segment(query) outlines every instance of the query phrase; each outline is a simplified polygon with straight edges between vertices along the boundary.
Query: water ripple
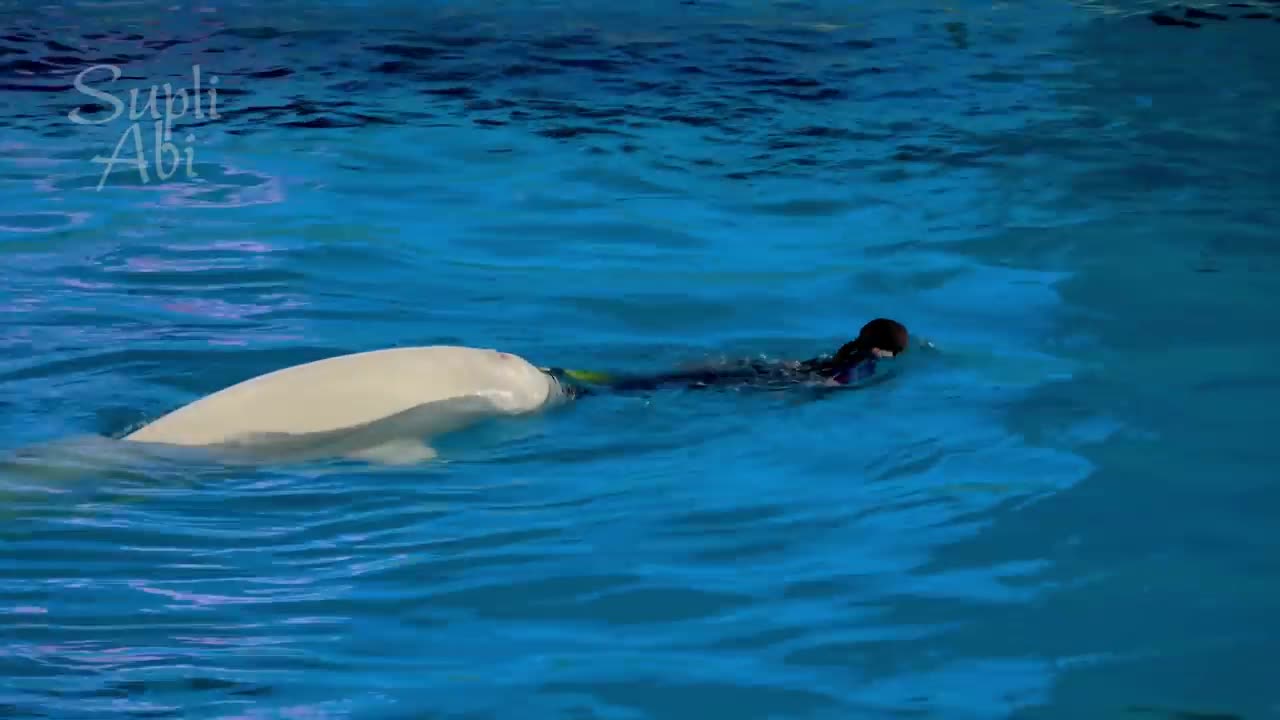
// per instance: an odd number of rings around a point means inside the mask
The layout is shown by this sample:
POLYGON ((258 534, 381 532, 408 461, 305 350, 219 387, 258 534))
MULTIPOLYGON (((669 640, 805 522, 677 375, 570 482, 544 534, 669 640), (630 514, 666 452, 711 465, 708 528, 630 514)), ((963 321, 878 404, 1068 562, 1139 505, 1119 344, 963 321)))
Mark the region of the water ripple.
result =
POLYGON ((1007 717, 1051 709, 1080 717, 1175 705, 1265 707, 1264 646, 1274 542, 1250 522, 1269 496, 1241 458, 1271 458, 1228 432, 1220 408, 1259 406, 1274 363, 1209 353, 1237 370, 1188 385, 1173 359, 1207 350, 1175 345, 1187 323, 1213 316, 1215 338, 1257 335, 1236 320, 1273 265, 1273 75, 1215 70, 1223 44, 1271 29, 1265 4, 1186 8, 1155 2, 941 8, 929 5, 671 3, 671 8, 396 8, 336 4, 279 12, 228 0, 170 13, 139 2, 38 8, 0 4, 7 30, 0 38, 0 190, 0 401, 7 438, 0 463, 1 716, 274 718, 533 717, 1007 717), (373 347, 444 342, 505 348, 541 363, 644 371, 708 359, 805 356, 837 348, 868 316, 899 315, 946 351, 908 354, 902 376, 849 398, 813 400, 720 391, 592 398, 565 410, 441 439, 442 463, 409 469, 333 461, 265 468, 143 453, 113 438, 193 398, 274 368, 373 347), (192 89, 199 64, 204 106, 176 120, 163 174, 93 162, 132 136, 128 89, 138 88, 138 139, 152 162, 158 146, 147 104, 151 86, 192 89), (1197 401, 1195 448, 1239 476, 1204 485, 1152 464, 1150 448, 1117 450, 1116 437, 1154 438, 1197 401), (94 64, 119 64, 122 109, 74 90, 75 74, 94 64), (1196 296, 1135 294, 1134 264, 1173 287, 1196 296), (1145 325, 1163 330, 1140 362, 1125 354, 1145 325), (1106 307, 1067 294, 1098 276, 1106 307), (1197 696, 1164 679, 1207 675, 1197 696), (1135 321, 1135 302, 1177 309, 1135 321), (1209 71, 1167 60, 1196 56, 1209 71), (1152 237, 1116 234, 1140 224, 1152 237))

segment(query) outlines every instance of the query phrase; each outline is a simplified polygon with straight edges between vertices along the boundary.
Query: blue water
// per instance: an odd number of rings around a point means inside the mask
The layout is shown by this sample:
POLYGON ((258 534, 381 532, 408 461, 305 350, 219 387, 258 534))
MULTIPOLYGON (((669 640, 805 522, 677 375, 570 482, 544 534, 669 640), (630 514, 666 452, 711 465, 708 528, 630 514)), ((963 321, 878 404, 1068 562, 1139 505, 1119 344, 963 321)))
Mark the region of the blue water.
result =
MULTIPOLYGON (((0 3, 0 431, 0 718, 1090 718, 1280 718, 1276 445, 1280 380, 1274 313, 1280 286, 1280 5, 1181 7, 1149 3, 723 2, 260 5, 256 3, 0 3), (447 438, 436 464, 386 468, 341 461, 256 467, 129 457, 114 438, 206 393, 280 367, 347 352, 435 342, 497 347, 544 365, 642 371, 751 355, 792 359, 835 350, 869 317, 897 317, 938 350, 908 352, 891 381, 816 403, 785 394, 673 391, 599 398, 447 438), (175 122, 165 177, 93 158, 135 158, 127 88, 191 88, 198 64, 208 106, 175 122), (123 69, 116 84, 100 69, 85 81, 124 100, 122 115, 74 88, 76 74, 99 62, 123 69)), ((146 116, 136 138, 150 161, 158 144, 146 116)))

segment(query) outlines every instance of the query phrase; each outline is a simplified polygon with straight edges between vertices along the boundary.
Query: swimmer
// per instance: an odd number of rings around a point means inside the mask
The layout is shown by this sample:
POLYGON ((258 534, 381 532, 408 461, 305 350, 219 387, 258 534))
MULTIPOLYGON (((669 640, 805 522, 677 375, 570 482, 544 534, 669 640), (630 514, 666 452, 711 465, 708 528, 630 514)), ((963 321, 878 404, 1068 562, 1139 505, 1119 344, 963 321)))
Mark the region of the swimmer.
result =
POLYGON ((770 363, 761 361, 748 361, 734 365, 703 368, 644 376, 618 376, 602 373, 551 368, 542 369, 558 379, 572 397, 595 394, 599 388, 617 392, 649 391, 669 387, 703 388, 719 386, 778 388, 801 384, 822 387, 836 387, 854 385, 869 379, 876 373, 878 360, 895 357, 906 351, 909 343, 909 333, 902 324, 890 319, 878 318, 863 326, 857 338, 841 346, 834 355, 816 357, 808 360, 770 363))

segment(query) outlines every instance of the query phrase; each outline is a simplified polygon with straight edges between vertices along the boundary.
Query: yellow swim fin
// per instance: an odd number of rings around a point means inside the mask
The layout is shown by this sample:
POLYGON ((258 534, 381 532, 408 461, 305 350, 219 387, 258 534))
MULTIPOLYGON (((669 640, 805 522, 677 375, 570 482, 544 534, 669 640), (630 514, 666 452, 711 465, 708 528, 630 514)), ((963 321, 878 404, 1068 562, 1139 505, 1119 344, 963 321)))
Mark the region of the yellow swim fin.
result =
POLYGON ((538 368, 541 370, 550 374, 560 374, 571 379, 582 382, 598 384, 607 384, 613 380, 613 376, 607 373, 594 371, 566 369, 562 368, 538 368))
POLYGON ((580 381, 592 383, 607 383, 612 380, 612 376, 606 373, 594 371, 578 370, 564 370, 567 376, 580 381))

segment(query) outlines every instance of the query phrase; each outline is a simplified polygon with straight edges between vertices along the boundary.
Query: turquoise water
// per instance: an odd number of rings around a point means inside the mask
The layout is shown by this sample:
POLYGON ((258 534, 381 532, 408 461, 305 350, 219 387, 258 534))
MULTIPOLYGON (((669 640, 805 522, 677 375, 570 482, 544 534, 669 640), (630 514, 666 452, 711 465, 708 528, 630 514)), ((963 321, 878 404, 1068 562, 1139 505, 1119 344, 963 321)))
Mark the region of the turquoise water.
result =
MULTIPOLYGON (((0 46, 0 419, 0 718, 1280 718, 1275 651, 1280 636, 1275 426, 1280 389, 1273 315, 1280 279, 1276 232, 1280 193, 1280 5, 1176 7, 1146 3, 813 3, 487 4, 254 6, 210 3, 3 4, 0 46), (440 445, 443 463, 390 469, 336 461, 248 468, 131 457, 114 439, 169 410, 242 379, 321 356, 400 345, 451 343, 501 348, 545 365, 643 371, 724 358, 828 353, 878 315, 896 317, 939 349, 906 355, 893 381, 817 403, 781 395, 665 391, 646 396, 603 397, 461 434, 440 445), (167 179, 93 157, 135 157, 129 113, 97 124, 112 110, 74 88, 75 74, 99 62, 123 69, 115 85, 101 69, 86 82, 117 95, 166 83, 190 90, 199 64, 207 107, 175 122, 167 179)), ((136 136, 148 157, 157 149, 149 116, 136 136)))

